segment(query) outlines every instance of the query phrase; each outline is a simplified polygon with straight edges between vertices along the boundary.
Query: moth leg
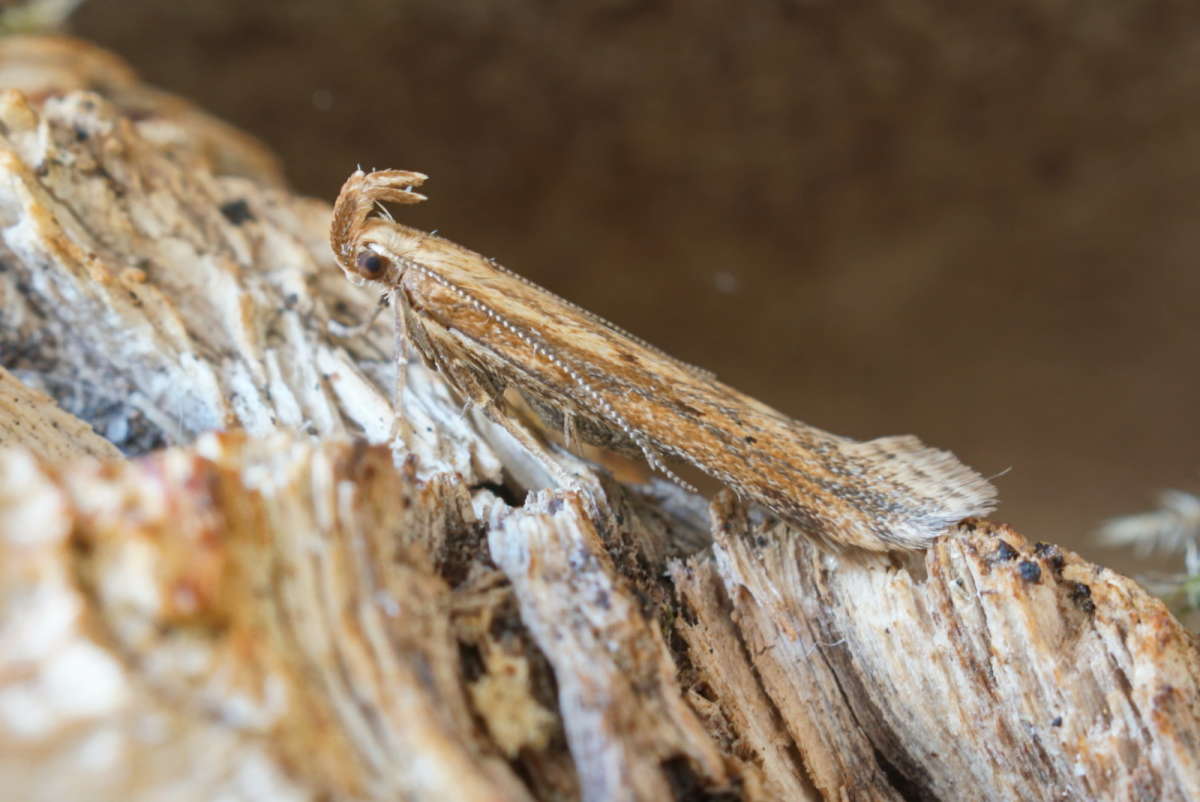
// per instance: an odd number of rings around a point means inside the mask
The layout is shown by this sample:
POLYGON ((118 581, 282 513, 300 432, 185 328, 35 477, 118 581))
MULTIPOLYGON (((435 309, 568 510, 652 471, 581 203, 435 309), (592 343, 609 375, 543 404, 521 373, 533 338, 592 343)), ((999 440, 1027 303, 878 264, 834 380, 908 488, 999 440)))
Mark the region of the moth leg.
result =
POLYGON ((488 416, 509 434, 525 450, 547 469, 559 484, 569 486, 574 483, 572 474, 561 465, 556 456, 538 434, 503 407, 501 402, 492 408, 494 413, 488 416))
POLYGON ((578 425, 578 418, 574 413, 568 410, 564 410, 562 418, 562 434, 565 448, 570 451, 575 451, 581 442, 578 425))
POLYGON ((601 501, 604 497, 602 484, 587 471, 576 473, 565 466, 560 457, 533 428, 526 424, 504 399, 498 399, 496 404, 490 408, 488 417, 503 428, 520 446, 544 468, 559 487, 579 492, 594 515, 601 515, 601 501))
POLYGON ((394 419, 389 439, 392 443, 398 439, 408 447, 414 432, 404 414, 403 399, 407 383, 407 375, 410 356, 409 350, 410 336, 407 317, 408 309, 407 299, 402 289, 396 292, 393 305, 394 315, 394 337, 395 375, 393 389, 393 399, 394 419))
POLYGON ((367 319, 353 326, 348 326, 336 320, 330 319, 327 324, 327 330, 334 337, 340 339, 352 339, 363 335, 372 327, 382 311, 389 304, 389 293, 383 293, 380 298, 375 308, 367 319))

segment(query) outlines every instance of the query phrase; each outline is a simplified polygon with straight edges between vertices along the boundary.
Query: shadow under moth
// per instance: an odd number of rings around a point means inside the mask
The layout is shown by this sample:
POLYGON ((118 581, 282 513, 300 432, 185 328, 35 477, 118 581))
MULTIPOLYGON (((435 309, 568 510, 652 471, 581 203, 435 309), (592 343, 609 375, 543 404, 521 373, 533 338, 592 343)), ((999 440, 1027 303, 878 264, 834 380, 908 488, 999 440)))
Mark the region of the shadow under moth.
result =
POLYGON ((540 448, 538 436, 505 411, 504 391, 514 388, 548 426, 561 427, 568 443, 580 440, 618 452, 643 456, 653 467, 688 488, 663 462, 667 456, 690 462, 742 496, 756 502, 823 542, 877 551, 921 548, 960 519, 987 513, 995 504, 995 491, 989 482, 948 452, 928 447, 913 435, 890 436, 859 443, 790 418, 487 259, 452 242, 374 214, 383 202, 411 204, 425 199, 411 190, 425 182, 421 173, 393 170, 358 172, 345 181, 334 208, 330 242, 339 264, 350 280, 380 287, 396 312, 399 387, 410 347, 468 402, 478 404, 528 448, 540 448))

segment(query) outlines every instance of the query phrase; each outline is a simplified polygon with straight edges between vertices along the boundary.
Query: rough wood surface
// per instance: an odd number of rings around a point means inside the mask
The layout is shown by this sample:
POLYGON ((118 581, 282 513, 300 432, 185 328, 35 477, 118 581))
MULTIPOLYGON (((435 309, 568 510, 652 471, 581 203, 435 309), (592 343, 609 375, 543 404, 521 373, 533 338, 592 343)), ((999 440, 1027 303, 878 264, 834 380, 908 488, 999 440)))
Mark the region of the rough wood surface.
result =
POLYGON ((120 91, 78 92, 90 64, 120 64, 78 42, 27 39, 0 41, 0 78, 33 94, 0 94, 0 366, 0 436, 12 449, 0 455, 0 786, 14 799, 198 799, 633 800, 1197 798, 1200 794, 1200 660, 1196 640, 1134 582, 990 522, 966 522, 918 557, 821 552, 801 535, 720 494, 710 507, 672 487, 623 485, 581 459, 551 448, 534 457, 447 392, 438 376, 412 364, 401 411, 416 433, 407 452, 391 449, 391 333, 384 324, 345 342, 327 333, 331 316, 348 322, 375 302, 344 282, 327 247, 329 205, 294 197, 268 176, 223 167, 221 136, 196 133, 191 116, 163 116, 153 137, 122 100, 141 91, 127 74, 120 91), (591 477, 584 490, 558 490, 552 479, 573 471, 591 477))
POLYGON ((108 459, 119 458, 120 452, 111 443, 98 435, 84 421, 63 411, 51 397, 22 383, 8 371, 0 366, 0 447, 25 449, 33 454, 55 460, 86 456, 108 459))

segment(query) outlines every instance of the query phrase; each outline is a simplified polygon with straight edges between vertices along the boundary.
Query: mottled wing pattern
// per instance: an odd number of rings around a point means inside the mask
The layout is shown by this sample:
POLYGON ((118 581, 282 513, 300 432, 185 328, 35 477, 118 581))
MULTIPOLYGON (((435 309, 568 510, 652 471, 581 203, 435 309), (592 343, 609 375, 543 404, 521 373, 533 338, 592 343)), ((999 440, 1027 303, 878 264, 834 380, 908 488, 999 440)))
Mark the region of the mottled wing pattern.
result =
POLYGON ((401 262, 403 285, 417 315, 459 335, 465 347, 481 350, 488 361, 507 365, 506 378, 538 395, 569 398, 601 422, 618 429, 631 428, 640 445, 685 460, 824 541, 878 550, 897 547, 920 548, 961 518, 986 513, 994 503, 993 487, 950 453, 926 447, 914 436, 887 437, 861 443, 798 422, 609 326, 599 325, 594 317, 527 280, 517 280, 485 258, 451 242, 399 224, 371 221, 359 241, 401 262))

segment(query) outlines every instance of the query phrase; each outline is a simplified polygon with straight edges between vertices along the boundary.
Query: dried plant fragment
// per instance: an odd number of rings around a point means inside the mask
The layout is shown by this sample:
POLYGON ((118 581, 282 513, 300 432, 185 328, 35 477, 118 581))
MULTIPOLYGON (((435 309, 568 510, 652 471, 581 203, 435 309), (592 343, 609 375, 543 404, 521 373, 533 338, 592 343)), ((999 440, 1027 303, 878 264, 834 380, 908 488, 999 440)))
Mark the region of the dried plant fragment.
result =
POLYGON ((1155 573, 1138 576, 1139 580, 1155 594, 1172 604, 1177 613, 1194 628, 1200 623, 1200 496, 1179 490, 1166 490, 1159 492, 1157 508, 1146 512, 1118 517, 1105 522, 1097 533, 1100 541, 1112 546, 1131 547, 1140 557, 1155 552, 1182 554, 1183 571, 1169 573, 1155 573))

